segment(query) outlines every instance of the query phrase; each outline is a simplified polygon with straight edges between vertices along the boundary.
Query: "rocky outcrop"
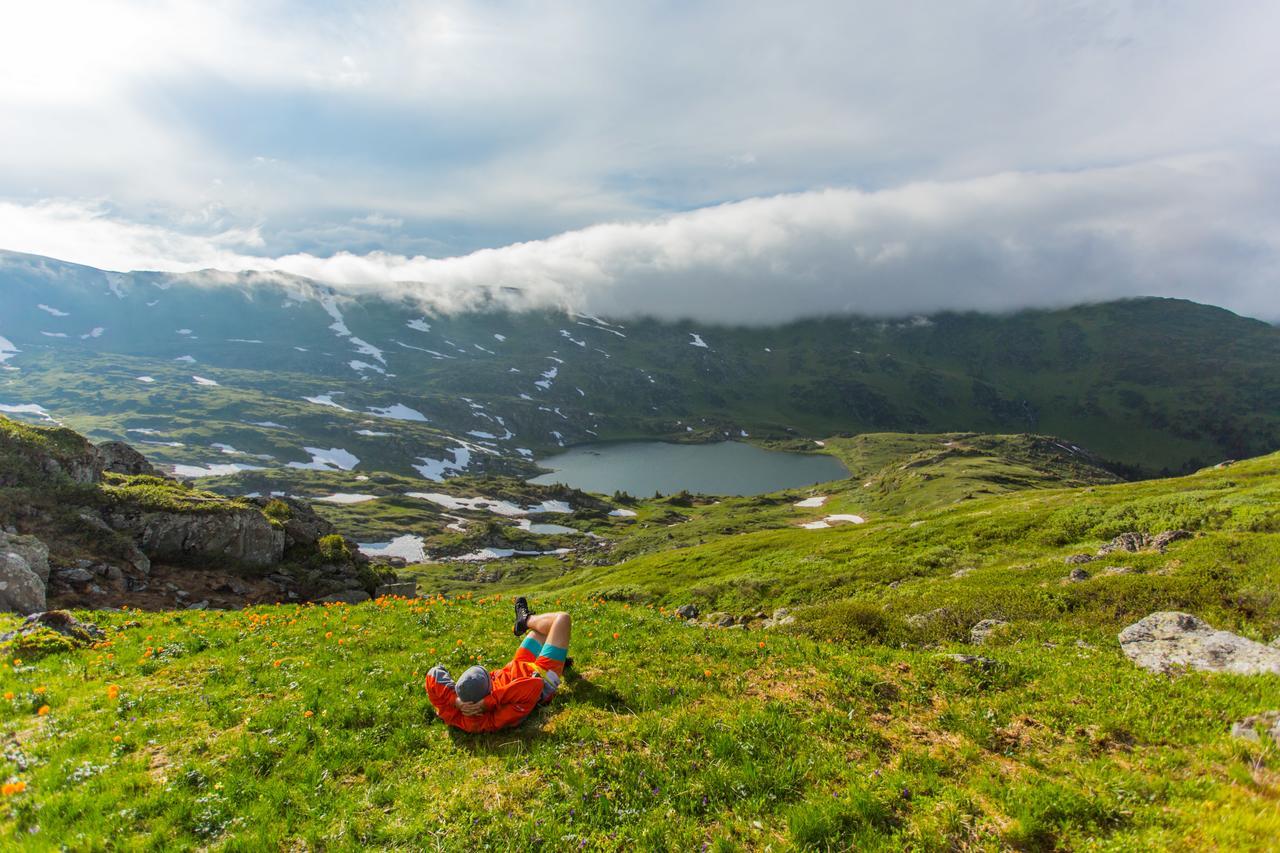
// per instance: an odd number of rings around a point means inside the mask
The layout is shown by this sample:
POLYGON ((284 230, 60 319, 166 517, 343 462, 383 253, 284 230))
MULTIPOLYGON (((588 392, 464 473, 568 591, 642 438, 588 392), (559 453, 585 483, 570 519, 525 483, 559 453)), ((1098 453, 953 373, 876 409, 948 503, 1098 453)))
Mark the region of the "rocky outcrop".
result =
POLYGON ((36 537, 0 532, 0 610, 28 614, 44 610, 46 601, 46 589, 50 572, 47 547, 36 537))
POLYGON ((1126 656, 1136 664, 1153 672, 1166 673, 1184 669, 1241 674, 1280 673, 1280 650, 1225 631, 1216 630, 1199 618, 1185 613, 1169 611, 1153 613, 1119 633, 1119 642, 1126 656))
POLYGON ((1168 530, 1154 535, 1150 535, 1132 531, 1122 533, 1098 550, 1097 556, 1100 557, 1119 552, 1136 553, 1145 550, 1153 550, 1163 553, 1171 543, 1182 539, 1189 538, 1192 534, 1185 530, 1168 530))
POLYGON ((278 564, 283 558, 287 532, 277 528, 255 508, 207 512, 145 512, 115 511, 106 519, 112 528, 133 538, 141 550, 152 560, 229 559, 247 565, 265 566, 278 564))
POLYGON ((146 458, 143 454, 124 442, 111 441, 99 444, 96 448, 103 471, 126 475, 163 476, 146 458))

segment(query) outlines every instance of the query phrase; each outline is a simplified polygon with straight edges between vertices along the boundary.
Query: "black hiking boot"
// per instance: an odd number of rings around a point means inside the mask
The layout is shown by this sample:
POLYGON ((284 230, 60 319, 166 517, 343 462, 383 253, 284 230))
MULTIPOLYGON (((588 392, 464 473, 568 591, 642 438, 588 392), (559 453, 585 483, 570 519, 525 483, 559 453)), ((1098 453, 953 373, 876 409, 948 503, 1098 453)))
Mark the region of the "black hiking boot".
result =
POLYGON ((522 596, 516 598, 514 603, 515 617, 515 623, 513 632, 515 636, 520 636, 526 633, 528 629, 528 620, 533 613, 528 606, 527 599, 522 596))

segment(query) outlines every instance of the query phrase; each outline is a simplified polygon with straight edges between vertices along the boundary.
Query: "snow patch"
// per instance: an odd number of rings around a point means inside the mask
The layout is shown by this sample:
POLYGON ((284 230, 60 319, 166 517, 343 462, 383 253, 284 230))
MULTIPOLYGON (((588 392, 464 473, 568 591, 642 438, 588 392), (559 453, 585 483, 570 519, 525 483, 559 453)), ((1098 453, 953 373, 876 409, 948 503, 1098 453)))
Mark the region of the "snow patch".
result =
POLYGON ((0 412, 12 414, 31 414, 50 421, 55 420, 43 407, 37 404, 18 404, 12 405, 0 404, 0 412))
POLYGON ((200 376, 194 375, 191 377, 195 384, 202 386, 220 386, 217 381, 200 376))
POLYGON ((410 563, 424 563, 426 559, 423 537, 411 534, 406 534, 383 543, 358 543, 358 549, 368 557, 399 557, 410 563))
POLYGON ((140 376, 136 377, 136 381, 146 384, 151 384, 156 381, 153 377, 149 376, 140 376))
POLYGON ((427 422, 428 418, 420 412, 401 403, 397 403, 385 408, 368 407, 368 411, 377 416, 382 418, 406 421, 427 422))
POLYGON ((366 429, 356 430, 357 435, 369 437, 386 437, 391 435, 391 433, 377 431, 366 429))
POLYGON ((416 320, 411 320, 406 323, 407 327, 419 331, 426 333, 431 331, 431 325, 426 322, 426 317, 415 319, 416 320))
POLYGON ((67 338, 68 336, 66 333, 42 331, 41 334, 44 336, 54 338, 67 338))
POLYGON ((175 358, 174 361, 188 363, 195 363, 196 359, 190 355, 186 355, 175 358))
POLYGON ((289 462, 286 467, 298 469, 328 471, 338 470, 349 471, 358 465, 360 460, 345 449, 337 448, 326 449, 310 447, 304 447, 304 450, 312 456, 311 462, 289 462))
MULTIPOLYGON (((176 476, 187 478, 191 478, 230 475, 238 472, 252 470, 263 470, 261 466, 257 466, 239 463, 215 463, 204 466, 196 466, 180 464, 173 466, 173 471, 176 476)), ((182 446, 180 445, 168 445, 172 446, 182 446)))
POLYGON ((828 499, 828 496, 816 496, 801 500, 793 504, 795 507, 806 508, 814 508, 823 506, 828 499))
POLYGON ((313 397, 304 397, 303 400, 317 405, 335 408, 347 412, 353 411, 341 405, 332 399, 333 394, 326 394, 313 397))
POLYGON ((372 501, 377 499, 376 495, 345 493, 335 493, 313 499, 317 501, 341 505, 356 504, 372 501))
POLYGON ((689 345, 696 347, 709 349, 709 347, 698 333, 689 333, 692 338, 689 345))
POLYGON ((821 520, 810 522, 800 525, 803 529, 825 529, 841 523, 857 524, 861 524, 865 523, 865 519, 861 516, 849 514, 838 514, 834 515, 830 515, 821 520))
POLYGON ((91 339, 96 339, 101 337, 105 331, 105 327, 95 327, 79 337, 83 340, 91 339))
POLYGON ((622 508, 618 508, 609 512, 608 515, 615 517, 637 517, 637 512, 633 510, 622 508))

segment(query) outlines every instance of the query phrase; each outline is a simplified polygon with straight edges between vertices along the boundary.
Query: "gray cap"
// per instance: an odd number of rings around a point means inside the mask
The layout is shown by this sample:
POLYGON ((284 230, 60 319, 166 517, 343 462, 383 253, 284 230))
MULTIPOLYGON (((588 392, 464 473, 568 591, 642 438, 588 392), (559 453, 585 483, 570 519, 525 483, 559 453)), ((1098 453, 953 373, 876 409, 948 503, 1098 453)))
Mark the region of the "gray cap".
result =
POLYGON ((457 695, 465 702, 475 702, 480 700, 491 693, 491 683, 489 673, 483 666, 475 665, 466 670, 456 681, 455 688, 457 695))

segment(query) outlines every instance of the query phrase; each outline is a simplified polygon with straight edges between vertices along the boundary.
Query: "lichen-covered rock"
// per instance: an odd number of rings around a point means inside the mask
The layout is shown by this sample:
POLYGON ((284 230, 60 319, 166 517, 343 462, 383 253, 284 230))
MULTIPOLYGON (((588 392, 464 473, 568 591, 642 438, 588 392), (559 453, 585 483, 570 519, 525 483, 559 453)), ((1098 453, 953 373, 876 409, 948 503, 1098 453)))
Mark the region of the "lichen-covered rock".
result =
POLYGON ((1204 671, 1243 674, 1280 673, 1280 650, 1225 631, 1216 630, 1195 616, 1181 612, 1167 611, 1154 613, 1127 627, 1119 635, 1119 642, 1126 656, 1136 664, 1153 672, 1165 673, 1186 668, 1204 671))
POLYGON ((1097 559, 1094 555, 1084 554, 1075 554, 1064 558, 1064 563, 1071 565, 1077 565, 1091 562, 1097 559))
POLYGON ((699 614, 699 610, 697 606, 693 604, 685 604, 676 608, 676 612, 679 617, 686 619, 695 619, 699 614))

